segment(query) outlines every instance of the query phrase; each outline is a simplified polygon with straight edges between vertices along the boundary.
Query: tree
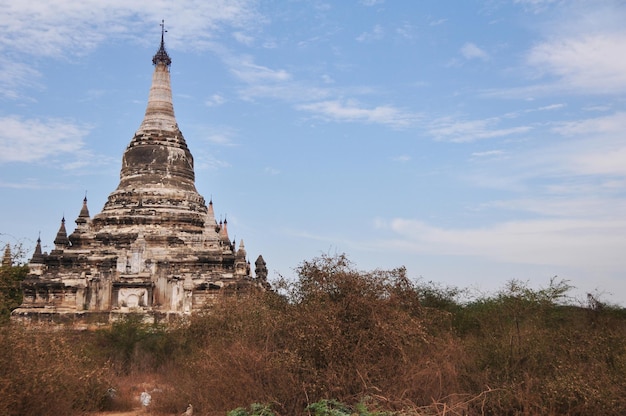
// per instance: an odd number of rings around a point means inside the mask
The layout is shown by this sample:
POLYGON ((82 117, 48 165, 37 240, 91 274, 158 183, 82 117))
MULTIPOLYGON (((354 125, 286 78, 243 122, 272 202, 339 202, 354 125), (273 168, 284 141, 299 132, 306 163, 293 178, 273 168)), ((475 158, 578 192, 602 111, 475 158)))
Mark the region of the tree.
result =
POLYGON ((20 285, 25 278, 29 271, 28 266, 5 266, 0 267, 0 322, 4 322, 8 321, 11 311, 19 306, 22 302, 22 291, 20 285))
POLYGON ((21 244, 12 249, 8 243, 5 248, 0 269, 0 322, 5 322, 9 319, 11 311, 19 306, 22 302, 22 292, 20 284, 25 278, 29 271, 28 267, 18 262, 18 265, 14 265, 16 260, 22 257, 23 250, 21 244), (12 253, 18 253, 16 256, 12 253))

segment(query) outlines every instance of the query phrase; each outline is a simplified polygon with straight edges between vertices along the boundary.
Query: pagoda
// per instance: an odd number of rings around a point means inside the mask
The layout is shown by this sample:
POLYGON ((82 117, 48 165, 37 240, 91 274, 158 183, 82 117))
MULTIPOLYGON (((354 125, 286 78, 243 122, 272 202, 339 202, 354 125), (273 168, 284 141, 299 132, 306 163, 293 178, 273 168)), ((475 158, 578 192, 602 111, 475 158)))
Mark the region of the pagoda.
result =
POLYGON ((54 241, 54 249, 47 253, 42 252, 40 238, 29 264, 30 272, 22 285, 24 297, 22 305, 12 313, 13 319, 31 322, 89 323, 108 323, 127 313, 142 313, 146 320, 159 321, 203 310, 216 296, 244 291, 268 289, 267 268, 262 256, 257 257, 253 273, 242 239, 238 245, 229 238, 227 220, 216 221, 212 200, 207 204, 196 189, 193 157, 179 128, 174 114, 170 78, 171 60, 165 48, 163 22, 160 47, 152 59, 154 70, 145 115, 141 124, 123 154, 119 185, 109 196, 101 212, 91 218, 85 197, 73 232, 68 235, 64 217, 54 241))

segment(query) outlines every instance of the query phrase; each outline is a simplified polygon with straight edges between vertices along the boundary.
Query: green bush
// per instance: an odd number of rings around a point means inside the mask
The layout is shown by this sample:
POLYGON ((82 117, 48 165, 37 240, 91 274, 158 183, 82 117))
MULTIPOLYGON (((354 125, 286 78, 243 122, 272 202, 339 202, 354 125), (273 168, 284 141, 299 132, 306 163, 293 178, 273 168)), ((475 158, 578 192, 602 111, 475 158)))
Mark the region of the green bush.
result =
POLYGON ((227 413, 227 416, 276 416, 271 410, 270 406, 257 403, 255 403, 250 406, 250 410, 243 408, 238 408, 231 411, 227 413))

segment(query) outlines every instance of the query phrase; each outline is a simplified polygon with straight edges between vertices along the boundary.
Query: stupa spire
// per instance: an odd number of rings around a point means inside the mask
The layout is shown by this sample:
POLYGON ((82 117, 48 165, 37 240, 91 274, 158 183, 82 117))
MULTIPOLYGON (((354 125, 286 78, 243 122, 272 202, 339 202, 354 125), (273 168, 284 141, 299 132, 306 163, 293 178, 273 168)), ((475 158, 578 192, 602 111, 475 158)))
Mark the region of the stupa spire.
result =
POLYGON ((152 59, 155 69, 153 74, 152 83, 149 94, 148 102, 144 119, 137 133, 158 130, 173 131, 177 131, 178 127, 175 119, 172 98, 171 85, 169 67, 171 64, 171 60, 165 48, 164 37, 164 22, 162 21, 161 26, 162 30, 160 47, 152 59))
POLYGON ((153 58, 154 70, 145 114, 142 122, 123 155, 119 187, 110 196, 101 214, 95 216, 93 221, 101 224, 103 215, 107 217, 106 223, 131 224, 137 216, 150 216, 145 221, 154 222, 166 222, 163 216, 154 215, 154 210, 188 208, 194 218, 183 219, 185 223, 203 224, 206 211, 204 200, 197 192, 195 185, 195 176, 192 156, 176 121, 173 106, 169 67, 171 61, 165 49, 164 38, 165 29, 161 22, 161 45, 153 58), (176 202, 171 193, 178 193, 176 202), (144 205, 148 201, 152 202, 149 208, 144 205), (130 207, 136 210, 131 212, 130 207))

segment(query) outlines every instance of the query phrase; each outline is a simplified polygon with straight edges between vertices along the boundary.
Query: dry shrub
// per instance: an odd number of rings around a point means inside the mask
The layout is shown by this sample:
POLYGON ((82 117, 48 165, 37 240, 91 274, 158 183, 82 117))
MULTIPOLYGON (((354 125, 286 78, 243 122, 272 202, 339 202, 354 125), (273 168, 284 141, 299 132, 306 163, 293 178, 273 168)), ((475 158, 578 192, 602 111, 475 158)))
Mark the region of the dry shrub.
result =
POLYGON ((183 354, 186 348, 186 337, 180 333, 183 328, 178 321, 168 326, 156 323, 146 323, 141 314, 128 314, 115 322, 109 327, 99 330, 95 335, 95 342, 94 354, 107 360, 117 374, 122 375, 149 373, 155 371, 162 365, 169 362, 171 356, 183 354))
POLYGON ((175 359, 161 371, 171 388, 155 401, 155 408, 161 412, 172 413, 184 410, 188 403, 193 403, 195 409, 202 414, 213 412, 223 415, 227 410, 259 401, 279 403, 283 392, 292 390, 297 381, 293 376, 293 362, 290 362, 289 355, 276 349, 276 334, 282 332, 278 326, 281 318, 271 306, 273 294, 259 294, 219 298, 207 314, 192 317, 186 330, 181 333, 193 346, 190 352, 175 359))
POLYGON ((587 415, 592 414, 621 415, 626 407, 626 400, 623 394, 626 389, 626 381, 623 376, 626 368, 626 317, 608 310, 596 311, 560 303, 557 294, 565 292, 570 288, 554 280, 548 289, 532 290, 516 282, 498 295, 475 302, 464 309, 462 342, 471 356, 464 370, 465 387, 471 391, 492 390, 480 407, 481 413, 497 415, 587 415))
POLYGON ((64 415, 79 414, 104 407, 108 399, 107 391, 111 385, 108 368, 100 362, 96 362, 88 357, 76 334, 63 331, 53 332, 38 332, 11 325, 0 327, 0 401, 0 415, 64 415))
POLYGON ((325 398, 332 398, 351 404, 359 402, 365 396, 373 397, 377 403, 390 409, 421 405, 447 400, 451 386, 458 387, 456 361, 450 358, 458 354, 458 348, 451 337, 435 338, 426 331, 424 323, 442 312, 420 308, 418 291, 406 277, 404 269, 364 272, 354 270, 344 256, 316 258, 299 266, 297 282, 279 284, 279 293, 260 293, 220 299, 205 315, 193 318, 186 332, 194 347, 194 351, 175 363, 168 374, 174 388, 169 399, 158 405, 161 410, 171 412, 183 409, 189 401, 201 412, 215 412, 244 407, 254 402, 271 403, 276 413, 293 415, 304 414, 307 405, 325 398))
POLYGON ((94 333, 24 331, 13 327, 0 328, 0 404, 0 415, 78 414, 95 409, 124 409, 137 404, 137 396, 144 390, 153 393, 152 413, 181 414, 191 402, 197 414, 223 416, 227 411, 257 403, 270 405, 276 415, 308 415, 307 405, 335 399, 353 410, 366 403, 369 414, 392 412, 399 416, 442 415, 621 415, 626 407, 626 309, 595 303, 585 308, 562 301, 569 286, 553 281, 547 289, 532 290, 515 281, 500 293, 464 304, 454 301, 456 290, 420 286, 407 279, 403 268, 387 271, 358 272, 342 255, 302 262, 294 281, 276 282, 274 291, 223 296, 202 314, 193 316, 184 324, 165 327, 147 325, 133 316, 105 330, 94 333), (106 395, 108 387, 116 388, 116 400, 106 395))

